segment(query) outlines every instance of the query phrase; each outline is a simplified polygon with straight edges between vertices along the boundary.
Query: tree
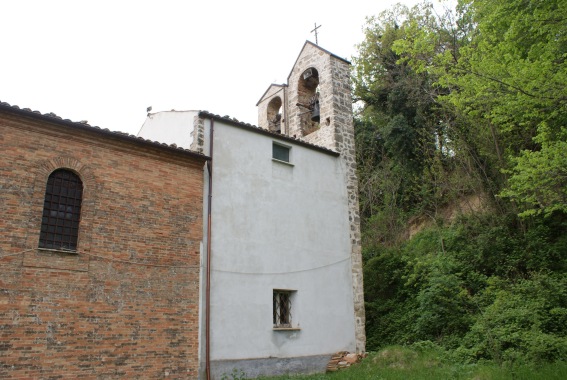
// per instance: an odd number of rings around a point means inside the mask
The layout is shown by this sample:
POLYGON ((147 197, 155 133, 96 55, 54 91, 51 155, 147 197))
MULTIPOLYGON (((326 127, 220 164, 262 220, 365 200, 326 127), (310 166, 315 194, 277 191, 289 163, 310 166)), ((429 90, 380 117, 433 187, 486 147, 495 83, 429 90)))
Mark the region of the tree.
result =
POLYGON ((467 120, 456 114, 454 105, 439 103, 440 97, 448 94, 451 89, 439 84, 440 75, 444 74, 444 55, 457 57, 460 41, 467 38, 468 33, 453 27, 452 14, 436 15, 432 4, 424 3, 411 9, 401 5, 368 20, 365 29, 366 38, 358 47, 358 54, 355 58, 354 93, 359 109, 356 119, 357 148, 363 221, 363 228, 375 243, 396 239, 399 229, 409 217, 424 214, 436 219, 439 209, 465 194, 474 193, 487 176, 488 171, 467 120), (364 224, 374 228, 366 229, 364 224))
POLYGON ((508 171, 511 175, 508 188, 503 191, 502 195, 510 198, 521 204, 524 211, 520 213, 520 216, 539 214, 550 215, 557 211, 567 215, 567 129, 564 128, 554 137, 549 129, 544 125, 539 128, 534 141, 541 146, 540 150, 523 150, 518 157, 513 158, 514 167, 508 171))
POLYGON ((384 344, 405 344, 427 339, 453 350, 453 356, 466 361, 484 359, 505 363, 520 361, 543 362, 564 358, 567 351, 567 294, 565 290, 567 239, 567 106, 567 2, 563 0, 461 0, 455 11, 438 14, 429 3, 410 9, 400 6, 367 21, 366 38, 359 46, 359 55, 355 58, 354 91, 360 109, 355 118, 362 216, 368 344, 373 350, 384 344), (435 216, 438 208, 453 204, 466 194, 492 195, 497 207, 451 219, 451 223, 437 223, 407 239, 402 233, 411 217, 435 216))
POLYGON ((496 149, 503 160, 499 166, 511 175, 502 195, 511 198, 523 207, 523 215, 567 210, 565 167, 567 157, 565 128, 567 124, 567 33, 565 26, 567 19, 567 2, 559 0, 533 1, 527 0, 476 0, 461 2, 461 7, 476 27, 470 44, 461 48, 457 61, 440 81, 456 89, 445 98, 467 116, 475 120, 479 134, 492 134, 496 149))

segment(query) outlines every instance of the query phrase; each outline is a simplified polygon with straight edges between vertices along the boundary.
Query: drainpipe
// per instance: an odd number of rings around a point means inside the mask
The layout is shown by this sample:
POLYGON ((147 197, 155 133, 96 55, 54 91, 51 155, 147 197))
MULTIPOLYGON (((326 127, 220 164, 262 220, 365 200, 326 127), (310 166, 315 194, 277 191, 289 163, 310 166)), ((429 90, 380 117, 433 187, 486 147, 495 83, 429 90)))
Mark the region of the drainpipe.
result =
POLYGON ((208 175, 209 175, 208 188, 207 223, 207 257, 206 302, 206 371, 206 376, 207 380, 211 380, 210 355, 210 296, 211 274, 211 239, 212 233, 211 229, 212 223, 212 215, 211 211, 212 207, 212 193, 213 187, 212 183, 213 179, 212 175, 213 167, 213 143, 214 121, 212 117, 210 120, 211 121, 209 137, 210 140, 209 145, 209 156, 211 159, 207 161, 208 175))

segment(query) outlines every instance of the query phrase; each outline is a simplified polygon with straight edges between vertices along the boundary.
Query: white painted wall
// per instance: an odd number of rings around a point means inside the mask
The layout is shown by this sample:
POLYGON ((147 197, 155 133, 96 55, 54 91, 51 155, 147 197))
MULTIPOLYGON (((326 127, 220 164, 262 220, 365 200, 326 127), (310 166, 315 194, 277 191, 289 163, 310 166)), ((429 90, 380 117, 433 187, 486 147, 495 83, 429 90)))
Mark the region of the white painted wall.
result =
POLYGON ((302 356, 328 354, 343 350, 354 351, 355 342, 350 255, 349 226, 344 169, 339 158, 301 146, 282 142, 291 146, 291 166, 272 160, 272 137, 264 135, 215 121, 213 168, 211 320, 211 360, 302 356), (297 289, 292 306, 293 326, 300 327, 299 331, 274 331, 272 324, 272 289, 297 289))
MULTIPOLYGON (((259 133, 215 120, 213 163, 211 316, 211 360, 248 359, 275 357, 282 358, 330 354, 340 351, 354 351, 356 344, 350 252, 348 206, 343 160, 335 156, 259 133), (274 331, 272 323, 272 289, 296 289, 292 304, 292 325, 300 329, 292 331, 274 331), (272 160, 272 141, 291 146, 291 165, 272 160)), ((191 144, 185 139, 193 130, 194 111, 160 113, 151 115, 140 132, 142 137, 187 147, 191 144)), ((209 134, 211 121, 206 119, 204 153, 209 156, 209 134)), ((201 319, 201 339, 204 339, 204 319, 201 319)), ((204 341, 200 341, 202 359, 204 355, 204 341)), ((205 303, 202 297, 200 307, 203 312, 205 303)), ((202 281, 202 296, 206 295, 202 281)))
POLYGON ((152 141, 157 141, 162 143, 173 144, 188 150, 193 140, 192 134, 193 130, 194 117, 198 114, 198 111, 168 111, 149 114, 137 135, 152 141))

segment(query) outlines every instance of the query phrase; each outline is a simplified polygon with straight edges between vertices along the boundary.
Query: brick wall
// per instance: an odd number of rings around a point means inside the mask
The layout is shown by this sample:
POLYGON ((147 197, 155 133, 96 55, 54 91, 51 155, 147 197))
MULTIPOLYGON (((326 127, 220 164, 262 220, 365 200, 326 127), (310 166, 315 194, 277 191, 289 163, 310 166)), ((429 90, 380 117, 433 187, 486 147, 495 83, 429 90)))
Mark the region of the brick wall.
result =
POLYGON ((0 111, 0 204, 3 215, 0 219, 0 378, 22 379, 39 378, 196 378, 198 373, 198 323, 200 244, 202 240, 203 160, 187 154, 111 137, 106 133, 86 131, 59 123, 0 111), (46 181, 52 170, 63 167, 73 170, 81 177, 84 187, 77 254, 37 249, 46 181))

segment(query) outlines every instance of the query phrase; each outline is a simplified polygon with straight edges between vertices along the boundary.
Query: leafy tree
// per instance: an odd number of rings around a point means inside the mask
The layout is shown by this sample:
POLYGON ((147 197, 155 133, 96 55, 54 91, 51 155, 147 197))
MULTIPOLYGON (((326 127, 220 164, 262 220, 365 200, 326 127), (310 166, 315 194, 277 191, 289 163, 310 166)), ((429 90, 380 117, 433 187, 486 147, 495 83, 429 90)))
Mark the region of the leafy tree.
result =
POLYGON ((531 362, 539 363, 560 360, 567 355, 567 341, 565 337, 567 332, 567 284, 564 276, 556 276, 539 273, 528 279, 523 279, 511 284, 495 278, 491 278, 483 296, 492 299, 478 317, 468 334, 464 337, 463 343, 456 353, 469 360, 490 359, 502 363, 531 362))
POLYGON ((505 160, 501 165, 511 176, 506 190, 502 194, 516 201, 523 206, 525 215, 567 210, 565 164, 567 157, 565 146, 567 139, 567 48, 567 2, 560 0, 535 1, 525 0, 476 0, 460 2, 476 29, 469 44, 461 48, 456 62, 441 80, 444 84, 456 88, 447 97, 448 101, 469 117, 477 121, 477 129, 480 134, 490 131, 499 155, 505 160))
POLYGON ((512 158, 513 168, 507 172, 511 175, 508 188, 502 192, 503 196, 511 198, 522 205, 524 210, 520 215, 525 216, 543 213, 548 216, 554 212, 561 212, 567 215, 567 128, 562 128, 554 137, 546 125, 538 127, 538 134, 533 140, 541 146, 540 150, 522 150, 519 156, 512 158))
POLYGON ((409 344, 425 340, 453 349, 454 357, 464 361, 491 360, 504 363, 556 361, 567 356, 567 234, 567 28, 567 3, 563 0, 461 0, 455 10, 439 14, 427 2, 411 9, 399 6, 367 21, 366 38, 359 46, 359 55, 355 58, 354 91, 359 106, 356 118, 356 135, 362 217, 368 345, 371 350, 389 344, 409 344), (437 217, 467 194, 491 195, 494 202, 482 211, 454 219, 437 217), (408 239, 408 220, 430 218, 437 222, 408 239))
POLYGON ((439 98, 449 94, 450 88, 439 84, 439 78, 444 72, 439 56, 457 54, 460 41, 468 39, 468 33, 452 29, 451 14, 437 16, 431 4, 424 3, 411 9, 401 5, 368 20, 365 30, 366 38, 358 47, 359 55, 355 57, 354 90, 355 98, 359 106, 356 120, 357 158, 359 169, 361 207, 366 241, 373 243, 395 242, 403 233, 400 228, 413 216, 425 215, 436 220, 441 209, 465 194, 482 192, 483 187, 491 188, 495 171, 488 167, 467 119, 458 114, 453 105, 440 103, 439 98))

